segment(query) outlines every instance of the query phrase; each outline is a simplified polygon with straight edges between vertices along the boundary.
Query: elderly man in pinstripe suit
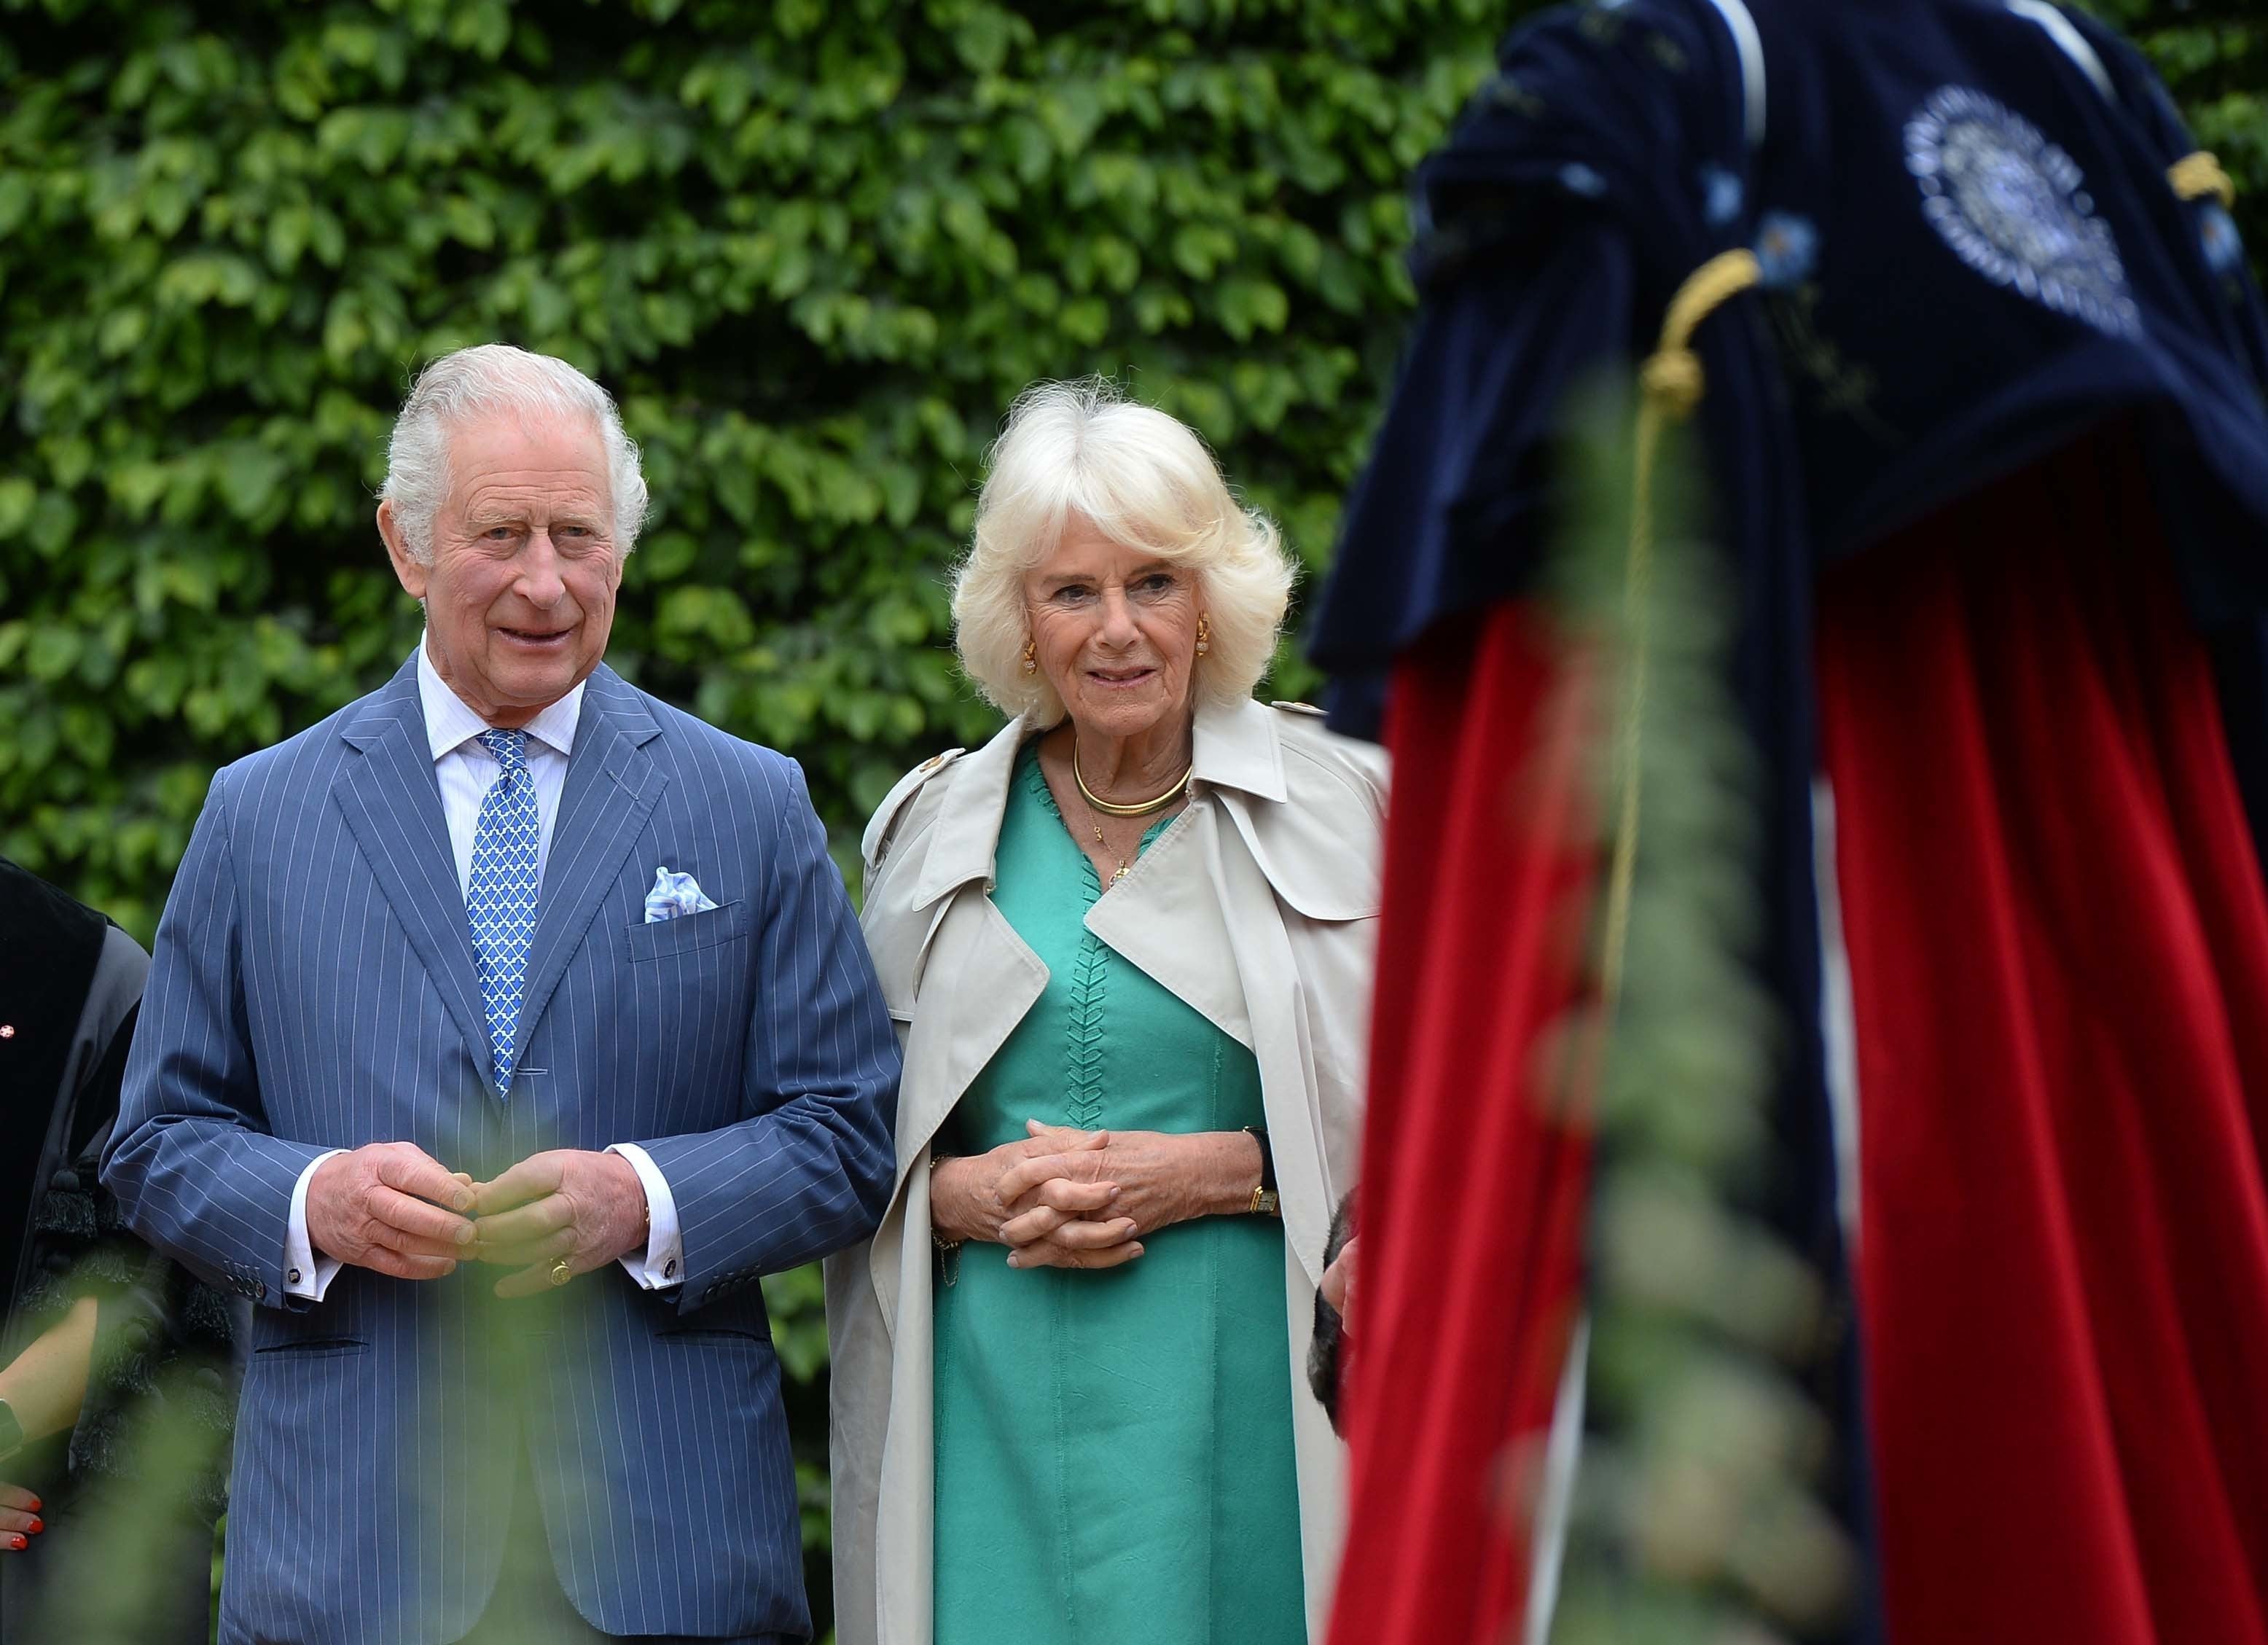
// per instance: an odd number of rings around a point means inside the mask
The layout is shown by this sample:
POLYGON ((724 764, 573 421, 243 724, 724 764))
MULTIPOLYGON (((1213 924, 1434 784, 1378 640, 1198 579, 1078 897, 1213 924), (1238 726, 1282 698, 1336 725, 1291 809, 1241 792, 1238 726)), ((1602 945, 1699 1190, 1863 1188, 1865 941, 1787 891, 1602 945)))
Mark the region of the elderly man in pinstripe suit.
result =
POLYGON ((636 454, 605 391, 563 363, 492 344, 442 358, 420 376, 395 426, 379 525, 400 580, 427 612, 423 644, 380 691, 217 776, 166 911, 105 1181, 152 1243, 259 1304, 238 1427, 221 1639, 388 1645, 617 1638, 784 1641, 808 1635, 795 1486, 759 1276, 852 1243, 874 1228, 891 1184, 896 1044, 798 766, 668 708, 601 666, 617 586, 646 504, 636 454))

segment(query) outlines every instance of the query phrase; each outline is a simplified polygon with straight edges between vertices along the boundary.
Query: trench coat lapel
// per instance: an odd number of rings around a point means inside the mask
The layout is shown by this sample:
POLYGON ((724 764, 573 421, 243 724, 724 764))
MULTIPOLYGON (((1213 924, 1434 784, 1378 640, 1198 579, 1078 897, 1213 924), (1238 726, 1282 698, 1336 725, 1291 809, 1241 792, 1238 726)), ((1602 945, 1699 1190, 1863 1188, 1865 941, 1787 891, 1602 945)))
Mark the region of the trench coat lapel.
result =
POLYGON ((911 1102, 901 1101, 897 1117, 898 1184, 954 1107, 1045 989, 1048 969, 990 901, 998 842, 1018 750, 1032 728, 1020 719, 961 761, 954 774, 948 805, 938 819, 911 903, 917 914, 949 897, 929 915, 923 953, 917 961, 922 995, 904 1050, 907 1061, 929 1071, 911 1102))
POLYGON ((1229 934, 1229 912, 1214 866, 1219 858, 1222 789, 1281 801, 1285 793, 1281 750, 1268 711, 1248 704, 1201 706, 1195 719, 1192 756, 1193 799, 1186 815, 1136 861, 1126 878, 1097 901, 1084 923, 1097 937, 1246 1048, 1256 1051, 1247 989, 1229 934))
POLYGON ((1221 820, 1218 800, 1200 794, 1183 818, 1141 856, 1127 876, 1091 907, 1084 924, 1097 938, 1248 1050, 1256 1049, 1246 992, 1229 937, 1227 915, 1211 866, 1219 856, 1221 820))
MULTIPOLYGON (((896 1123, 896 1171, 893 1203, 902 1205, 909 1177, 953 1108, 1045 991, 1048 969, 990 901, 999 833, 1017 754, 1034 727, 1019 719, 959 762, 949 775, 952 785, 910 896, 913 911, 933 909, 916 968, 920 978, 920 1009, 915 1012, 903 1050, 907 1066, 925 1071, 922 1079, 903 1081, 896 1123)), ((873 1242, 869 1265, 887 1322, 896 1321, 904 1218, 893 1215, 873 1242)))
MULTIPOLYGON (((931 948, 921 1004, 904 1047, 906 1066, 930 1071, 922 1080, 903 1082, 897 1118, 894 1205, 902 1204, 910 1174, 924 1161, 929 1146, 953 1108, 1042 995, 1049 977, 1048 969, 979 888, 971 884, 956 896, 939 923, 931 948)), ((870 1271, 887 1321, 895 1322, 900 1286, 900 1243, 907 1219, 895 1214, 887 1220, 870 1249, 870 1271)))
MULTIPOLYGON (((1195 723, 1192 777, 1206 786, 1210 826, 1199 841, 1206 853, 1204 883, 1221 917, 1209 961, 1237 979, 1248 1027, 1241 1038, 1255 1053, 1281 1198, 1287 1249, 1312 1286, 1319 1281, 1336 1185, 1326 1181, 1314 1052, 1307 1026, 1308 1000, 1285 923, 1286 904, 1312 918, 1343 918, 1339 896, 1317 896, 1311 888, 1322 877, 1322 860, 1293 859, 1281 847, 1263 850, 1259 815, 1284 813, 1289 794, 1278 711, 1248 701, 1201 706, 1195 723)), ((1349 886, 1350 907, 1359 905, 1364 893, 1349 886)))
POLYGON ((1294 864, 1263 861, 1252 811, 1287 800, 1284 756, 1273 712, 1256 703, 1200 707, 1194 729, 1192 780, 1200 786, 1186 816, 1137 862, 1126 880, 1097 901, 1085 923, 1097 936, 1255 1054, 1285 1212, 1287 1245, 1312 1283, 1319 1278, 1332 1199, 1323 1176, 1311 1044, 1305 1025, 1306 1002, 1271 869, 1287 879, 1300 877, 1294 864))

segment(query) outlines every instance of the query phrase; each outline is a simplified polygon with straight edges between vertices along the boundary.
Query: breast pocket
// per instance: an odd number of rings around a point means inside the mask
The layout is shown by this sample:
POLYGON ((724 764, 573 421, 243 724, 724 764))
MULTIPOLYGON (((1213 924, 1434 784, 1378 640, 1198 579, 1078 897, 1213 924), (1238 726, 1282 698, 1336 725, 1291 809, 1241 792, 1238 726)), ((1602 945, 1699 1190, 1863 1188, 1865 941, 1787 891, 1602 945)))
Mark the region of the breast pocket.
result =
POLYGON ((746 938, 749 928, 749 904, 738 900, 714 909, 622 928, 621 941, 625 956, 633 963, 649 962, 728 944, 746 938))

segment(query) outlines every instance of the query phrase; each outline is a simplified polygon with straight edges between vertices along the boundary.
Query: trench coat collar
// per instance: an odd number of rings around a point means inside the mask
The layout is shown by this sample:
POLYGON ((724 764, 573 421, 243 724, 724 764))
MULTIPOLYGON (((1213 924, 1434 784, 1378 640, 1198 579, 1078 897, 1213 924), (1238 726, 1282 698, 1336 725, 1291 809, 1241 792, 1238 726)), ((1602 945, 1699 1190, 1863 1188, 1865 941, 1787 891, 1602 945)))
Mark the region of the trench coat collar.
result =
MULTIPOLYGON (((989 891, 995 881, 998 843, 1017 756, 1025 741, 1051 727, 1020 716, 978 749, 957 761, 948 774, 952 786, 926 853, 912 906, 924 908, 972 881, 982 880, 989 891)), ((1274 714, 1254 700, 1230 703, 1201 702, 1193 719, 1192 783, 1235 789, 1261 800, 1280 802, 1287 798, 1282 754, 1274 714)))
POLYGON ((1276 712, 1246 698, 1232 704, 1203 704, 1196 715, 1193 740, 1193 782, 1213 787, 1238 789, 1257 799, 1280 803, 1288 798, 1276 712))

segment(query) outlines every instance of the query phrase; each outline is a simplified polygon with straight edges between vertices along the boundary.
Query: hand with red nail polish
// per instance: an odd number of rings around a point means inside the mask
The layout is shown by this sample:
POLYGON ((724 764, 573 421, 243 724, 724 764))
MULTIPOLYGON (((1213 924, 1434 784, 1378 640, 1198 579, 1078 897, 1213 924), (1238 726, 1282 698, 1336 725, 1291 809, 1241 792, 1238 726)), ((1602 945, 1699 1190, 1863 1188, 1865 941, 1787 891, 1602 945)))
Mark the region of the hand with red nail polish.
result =
POLYGON ((27 1548, 29 1538, 43 1531, 40 1500, 32 1492, 12 1485, 0 1484, 0 1551, 18 1552, 27 1548))
POLYGON ((39 1517, 40 1500, 21 1486, 0 1483, 0 1552, 19 1555, 47 1526, 39 1517))

